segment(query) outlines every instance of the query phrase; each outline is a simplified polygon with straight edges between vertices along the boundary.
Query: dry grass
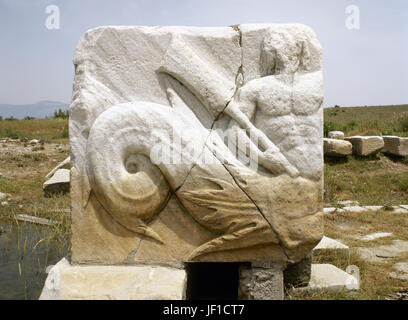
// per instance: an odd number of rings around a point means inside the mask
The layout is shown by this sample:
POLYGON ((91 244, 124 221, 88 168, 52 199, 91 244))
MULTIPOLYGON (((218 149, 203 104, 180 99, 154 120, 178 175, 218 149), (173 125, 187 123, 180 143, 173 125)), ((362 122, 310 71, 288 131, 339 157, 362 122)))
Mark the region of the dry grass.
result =
POLYGON ((324 219, 325 229, 325 235, 329 237, 340 241, 350 247, 350 256, 336 253, 328 254, 323 257, 314 258, 313 263, 331 263, 344 271, 348 265, 354 265, 358 267, 360 271, 360 291, 351 294, 344 291, 337 292, 295 293, 289 293, 288 299, 327 300, 340 300, 344 299, 373 300, 396 299, 401 292, 408 292, 408 282, 389 277, 389 272, 393 271, 392 267, 396 262, 407 261, 408 255, 403 255, 398 258, 392 259, 383 263, 376 263, 365 260, 361 258, 357 251, 357 247, 371 247, 390 244, 394 240, 408 240, 408 231, 406 227, 408 222, 408 214, 394 214, 387 211, 379 211, 381 212, 353 213, 348 212, 325 215, 324 219), (360 236, 364 234, 369 234, 375 232, 390 232, 394 235, 386 238, 382 238, 367 242, 359 240, 354 236, 360 236))
MULTIPOLYGON (((16 218, 16 214, 25 214, 38 217, 50 219, 58 223, 52 227, 51 237, 56 241, 61 241, 66 242, 69 236, 70 230, 70 217, 69 212, 61 212, 61 209, 69 209, 70 205, 70 201, 69 194, 56 196, 49 198, 44 197, 42 186, 45 181, 45 175, 69 155, 69 144, 44 143, 42 146, 31 146, 24 142, 14 141, 8 142, 0 145, 0 171, 3 175, 0 179, 0 192, 9 194, 8 205, 0 206, 0 222, 6 222, 18 225, 16 218)), ((48 135, 52 134, 54 126, 51 126, 46 133, 48 135)), ((50 119, 43 119, 48 123, 50 119)), ((53 120, 58 122, 58 118, 53 120)), ((39 138, 37 135, 33 138, 39 138)))
POLYGON ((337 201, 342 200, 355 200, 359 201, 361 205, 391 205, 408 204, 408 162, 407 158, 398 158, 387 156, 379 153, 377 156, 369 158, 360 158, 353 156, 339 160, 332 160, 326 159, 325 166, 325 193, 324 198, 326 206, 336 206, 337 201))
POLYGON ((23 138, 32 139, 42 139, 46 141, 62 142, 67 143, 68 141, 68 119, 56 118, 50 118, 46 119, 17 120, 10 121, 4 120, 0 121, 0 137, 6 137, 14 139, 19 139, 23 138))
POLYGON ((345 132, 346 136, 359 135, 389 135, 408 136, 408 105, 398 105, 396 106, 376 106, 366 107, 328 108, 324 109, 325 133, 327 137, 327 131, 339 130, 345 132))

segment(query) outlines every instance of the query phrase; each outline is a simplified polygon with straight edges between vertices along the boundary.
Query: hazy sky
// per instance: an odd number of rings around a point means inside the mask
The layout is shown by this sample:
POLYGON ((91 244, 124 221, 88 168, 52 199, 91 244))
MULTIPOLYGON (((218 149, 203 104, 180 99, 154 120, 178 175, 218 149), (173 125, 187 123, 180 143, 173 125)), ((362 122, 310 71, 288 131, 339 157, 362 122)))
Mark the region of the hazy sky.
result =
POLYGON ((352 0, 289 0, 283 1, 263 0, 112 0, 0 0, 0 103, 21 104, 33 103, 42 100, 55 100, 70 103, 74 70, 72 62, 73 53, 80 36, 91 28, 103 25, 171 25, 224 26, 242 23, 287 23, 294 22, 307 24, 314 29, 323 47, 323 59, 325 94, 324 106, 340 105, 344 106, 398 104, 408 103, 408 0, 352 0), (60 10, 60 30, 48 30, 45 25, 47 15, 45 11, 48 4, 56 4, 60 10), (360 30, 350 30, 345 27, 347 5, 357 5, 360 11, 360 30))

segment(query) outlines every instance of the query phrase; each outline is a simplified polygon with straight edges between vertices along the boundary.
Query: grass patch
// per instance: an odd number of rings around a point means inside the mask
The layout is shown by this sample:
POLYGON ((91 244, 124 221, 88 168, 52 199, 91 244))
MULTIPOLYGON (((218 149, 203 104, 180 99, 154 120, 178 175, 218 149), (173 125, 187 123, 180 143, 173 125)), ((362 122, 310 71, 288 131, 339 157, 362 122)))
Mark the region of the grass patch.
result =
POLYGON ((340 161, 330 161, 325 163, 324 174, 325 193, 324 200, 326 206, 336 206, 337 201, 342 200, 355 200, 359 201, 361 205, 396 205, 408 203, 408 165, 405 160, 395 161, 391 158, 382 154, 378 154, 377 156, 367 159, 351 156, 340 161))
POLYGON ((348 265, 354 265, 359 268, 360 278, 360 290, 353 293, 343 291, 337 292, 295 292, 291 291, 287 292, 287 299, 300 300, 373 300, 398 299, 398 294, 407 292, 407 284, 403 281, 389 277, 389 273, 393 270, 393 265, 397 262, 406 261, 407 256, 403 256, 395 258, 383 263, 376 263, 365 260, 358 253, 358 247, 370 247, 391 244, 396 239, 408 241, 408 231, 406 227, 408 219, 408 214, 394 214, 384 210, 379 212, 353 213, 348 212, 324 215, 324 221, 325 235, 342 242, 350 247, 350 256, 333 252, 322 256, 314 257, 313 263, 330 263, 345 271, 348 265), (382 238, 367 242, 362 241, 354 237, 357 235, 379 232, 392 232, 393 236, 386 238, 382 238))
POLYGON ((394 106, 387 106, 353 107, 342 108, 338 107, 324 109, 324 133, 327 138, 328 131, 334 131, 339 130, 344 132, 347 136, 358 135, 389 135, 408 136, 408 105, 396 105, 394 106))
POLYGON ((58 118, 48 118, 46 119, 16 120, 14 121, 0 121, 0 137, 5 137, 13 139, 21 139, 25 138, 30 139, 43 139, 47 141, 54 140, 68 140, 68 119, 58 118))

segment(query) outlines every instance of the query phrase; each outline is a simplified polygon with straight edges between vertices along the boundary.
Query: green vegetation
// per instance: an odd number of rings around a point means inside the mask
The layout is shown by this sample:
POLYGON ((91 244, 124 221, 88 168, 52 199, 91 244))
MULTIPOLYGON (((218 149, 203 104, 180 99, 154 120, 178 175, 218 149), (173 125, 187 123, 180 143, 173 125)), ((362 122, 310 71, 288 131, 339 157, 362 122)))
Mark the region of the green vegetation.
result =
POLYGON ((324 133, 326 137, 329 131, 334 131, 339 130, 344 132, 347 136, 358 135, 389 135, 408 136, 408 105, 398 105, 394 106, 383 106, 361 107, 338 107, 324 109, 324 133))
POLYGON ((56 117, 58 118, 36 119, 30 119, 10 121, 0 121, 0 137, 7 137, 13 139, 25 139, 23 138, 32 139, 42 139, 46 141, 54 140, 52 141, 59 140, 61 142, 68 142, 68 118, 56 117))
POLYGON ((392 157, 380 154, 375 157, 367 159, 351 156, 347 159, 338 161, 326 160, 324 173, 325 187, 325 193, 324 198, 326 206, 336 206, 337 201, 342 200, 355 200, 359 201, 361 205, 396 205, 408 203, 408 159, 392 157))
POLYGON ((58 118, 67 119, 69 118, 69 110, 64 111, 61 109, 60 109, 54 112, 54 118, 58 118))

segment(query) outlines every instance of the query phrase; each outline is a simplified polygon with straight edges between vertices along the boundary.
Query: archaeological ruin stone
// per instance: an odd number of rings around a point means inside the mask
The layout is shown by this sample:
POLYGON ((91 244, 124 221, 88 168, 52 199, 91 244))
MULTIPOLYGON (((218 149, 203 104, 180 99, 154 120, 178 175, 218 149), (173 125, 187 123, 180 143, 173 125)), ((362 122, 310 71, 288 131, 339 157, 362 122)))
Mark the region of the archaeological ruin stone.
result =
POLYGON ((329 132, 328 133, 328 138, 332 139, 336 139, 343 140, 345 137, 344 133, 341 131, 331 131, 329 132))
POLYGON ((45 177, 45 179, 49 179, 50 178, 54 175, 57 170, 62 169, 70 169, 70 157, 68 157, 61 162, 48 173, 45 177))
MULTIPOLYGON (((72 213, 71 264, 131 265, 206 262, 268 262, 275 279, 283 279, 275 267, 297 262, 307 257, 322 237, 323 193, 322 107, 323 93, 321 47, 313 31, 304 25, 296 24, 279 25, 264 24, 212 28, 186 27, 102 27, 90 30, 80 40, 74 56, 75 76, 69 124, 71 155, 71 203, 72 213)), ((259 297, 258 284, 252 282, 251 297, 259 297)), ((256 270, 248 273, 250 278, 256 270)))
POLYGON ((338 157, 345 157, 348 155, 352 154, 352 145, 350 142, 342 140, 325 138, 323 140, 323 144, 324 154, 325 156, 338 157))
POLYGON ((43 189, 46 197, 47 196, 52 196, 53 194, 57 194, 69 192, 70 184, 70 170, 66 169, 59 169, 55 171, 55 172, 50 179, 48 179, 43 185, 43 189))
POLYGON ((360 156, 370 156, 375 154, 379 152, 384 146, 384 142, 382 137, 376 136, 355 136, 351 137, 348 137, 344 139, 352 143, 352 148, 353 154, 360 156))
POLYGON ((380 150, 384 153, 386 153, 398 156, 408 156, 408 138, 403 138, 395 136, 383 136, 384 146, 382 150, 380 150))
POLYGON ((322 97, 321 47, 313 31, 305 25, 245 25, 217 28, 175 27, 102 27, 91 30, 84 35, 77 46, 74 59, 76 70, 70 116, 72 226, 72 262, 113 264, 147 262, 251 261, 266 260, 297 262, 307 256, 322 237, 322 97))
POLYGON ((64 258, 51 268, 43 289, 39 299, 44 300, 113 300, 181 300, 185 298, 182 294, 185 290, 187 278, 185 274, 182 270, 175 268, 160 266, 77 266, 73 266, 64 258))
POLYGON ((313 254, 314 256, 318 256, 326 253, 335 254, 342 254, 349 255, 349 247, 341 242, 324 236, 320 242, 318 244, 313 250, 313 254))

